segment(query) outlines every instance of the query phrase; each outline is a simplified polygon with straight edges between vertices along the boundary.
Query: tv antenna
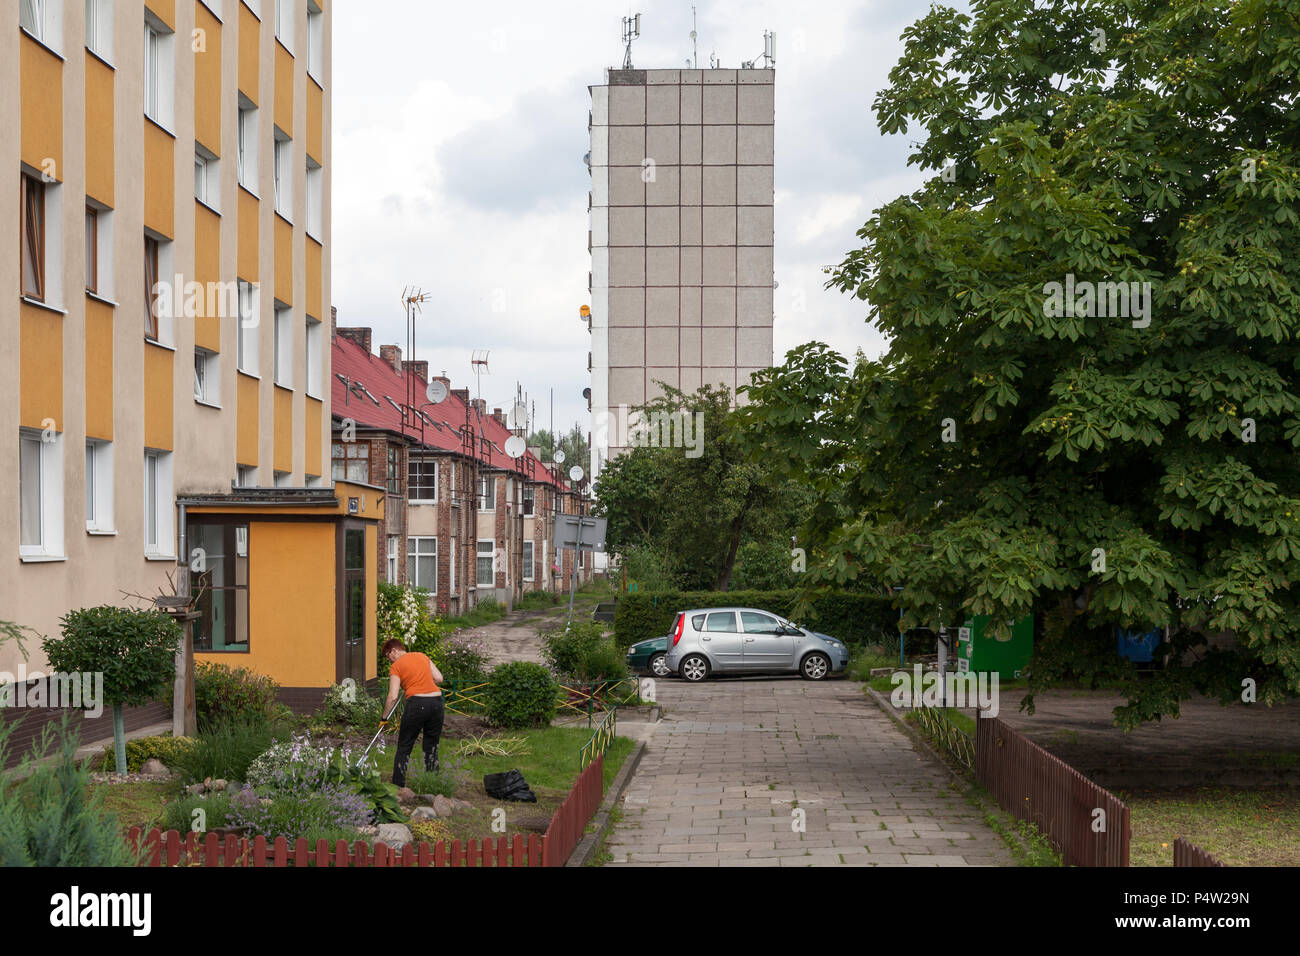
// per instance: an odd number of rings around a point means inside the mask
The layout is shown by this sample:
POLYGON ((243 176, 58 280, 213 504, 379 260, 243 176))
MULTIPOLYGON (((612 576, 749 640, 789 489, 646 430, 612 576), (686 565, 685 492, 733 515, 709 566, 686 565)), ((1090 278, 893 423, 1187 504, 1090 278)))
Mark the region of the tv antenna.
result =
POLYGON ((696 8, 692 4, 692 29, 689 35, 692 42, 693 54, 689 62, 692 69, 696 69, 698 62, 697 34, 696 19, 696 8))
MULTIPOLYGON (((406 356, 411 361, 415 361, 417 314, 421 312, 423 303, 431 298, 429 294, 415 286, 404 287, 401 297, 407 324, 407 333, 406 356)), ((414 424, 416 403, 419 392, 414 373, 407 373, 404 368, 402 373, 406 387, 406 406, 401 410, 403 425, 414 424)), ((421 432, 423 429, 423 421, 421 420, 421 432)))
POLYGON ((631 52, 632 41, 640 36, 640 14, 636 13, 633 17, 624 17, 622 21, 622 38, 626 48, 623 69, 628 70, 632 69, 631 52))
POLYGON ((472 370, 476 378, 476 398, 481 399, 481 376, 486 373, 490 375, 489 366, 489 350, 473 350, 471 361, 472 370))

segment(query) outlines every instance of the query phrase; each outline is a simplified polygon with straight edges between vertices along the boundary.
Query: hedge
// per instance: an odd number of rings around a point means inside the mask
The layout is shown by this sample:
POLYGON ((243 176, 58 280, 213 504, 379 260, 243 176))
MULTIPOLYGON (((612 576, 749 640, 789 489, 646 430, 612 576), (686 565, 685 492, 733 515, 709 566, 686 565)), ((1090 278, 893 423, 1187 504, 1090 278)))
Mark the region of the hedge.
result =
MULTIPOLYGON (((614 626, 617 642, 625 647, 637 642, 670 633, 678 612, 687 609, 734 606, 756 608, 789 618, 801 592, 793 590, 773 591, 672 591, 628 593, 620 595, 617 602, 614 626)), ((815 596, 806 612, 793 618, 798 624, 851 643, 879 641, 883 633, 893 640, 897 638, 898 611, 889 597, 851 592, 825 592, 815 596)))

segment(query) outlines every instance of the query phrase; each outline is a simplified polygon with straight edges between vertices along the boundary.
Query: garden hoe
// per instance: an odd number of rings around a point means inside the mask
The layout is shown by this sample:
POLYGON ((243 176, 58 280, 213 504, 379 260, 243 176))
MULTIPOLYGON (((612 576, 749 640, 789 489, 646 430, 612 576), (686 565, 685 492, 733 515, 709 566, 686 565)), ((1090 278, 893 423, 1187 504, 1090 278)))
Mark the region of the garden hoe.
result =
POLYGON ((385 729, 388 725, 394 714, 403 701, 400 696, 387 715, 382 720, 375 734, 361 755, 357 762, 358 766, 363 763, 369 752, 385 729))

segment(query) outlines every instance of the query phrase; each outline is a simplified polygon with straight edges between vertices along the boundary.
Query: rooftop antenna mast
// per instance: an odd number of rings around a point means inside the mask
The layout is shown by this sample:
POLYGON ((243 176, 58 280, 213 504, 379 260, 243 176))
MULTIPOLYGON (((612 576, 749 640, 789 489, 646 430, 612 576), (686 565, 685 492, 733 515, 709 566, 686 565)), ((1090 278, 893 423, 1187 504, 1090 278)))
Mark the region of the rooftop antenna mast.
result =
MULTIPOLYGON (((407 332, 406 356, 410 361, 415 361, 416 333, 416 315, 422 311, 422 304, 430 299, 430 295, 414 285, 403 289, 401 298, 406 316, 407 332)), ((406 403, 402 411, 403 427, 414 422, 418 391, 414 374, 404 374, 406 389, 406 403)), ((423 417, 420 418, 421 436, 423 436, 423 417)))
POLYGON ((481 376, 486 373, 490 374, 488 357, 489 355, 489 350, 473 350, 471 361, 472 370, 476 378, 476 398, 481 400, 481 376))
POLYGON ((623 65, 624 70, 632 70, 631 51, 632 41, 640 36, 640 14, 636 13, 633 17, 625 17, 622 21, 622 38, 625 45, 625 57, 623 65))
POLYGON ((691 61, 691 69, 698 69, 697 23, 696 25, 696 8, 692 4, 692 29, 689 35, 692 42, 693 53, 691 61))

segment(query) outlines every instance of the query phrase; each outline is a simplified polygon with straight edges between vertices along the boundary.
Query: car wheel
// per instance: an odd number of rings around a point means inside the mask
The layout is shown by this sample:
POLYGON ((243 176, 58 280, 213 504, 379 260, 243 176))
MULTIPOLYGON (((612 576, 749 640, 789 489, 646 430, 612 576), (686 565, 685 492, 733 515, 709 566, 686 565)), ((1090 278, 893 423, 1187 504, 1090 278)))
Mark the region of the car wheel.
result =
POLYGON ((701 682, 709 675, 709 664, 706 658, 697 654, 693 654, 686 657, 680 664, 679 673, 682 678, 690 682, 701 682))
POLYGON ((831 663, 828 657, 820 653, 811 653, 802 660, 800 671, 802 677, 809 680, 822 680, 830 673, 831 663))
POLYGON ((656 677, 667 677, 671 672, 666 662, 666 652, 660 652, 653 655, 649 662, 649 671, 656 677))

